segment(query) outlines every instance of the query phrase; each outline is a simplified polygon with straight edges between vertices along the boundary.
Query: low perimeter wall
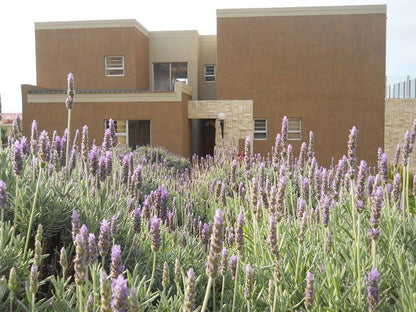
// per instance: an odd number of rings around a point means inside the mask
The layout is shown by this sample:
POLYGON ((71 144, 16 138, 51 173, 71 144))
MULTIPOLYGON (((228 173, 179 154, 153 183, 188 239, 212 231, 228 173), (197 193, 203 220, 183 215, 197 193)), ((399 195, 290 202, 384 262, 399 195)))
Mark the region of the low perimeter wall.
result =
MULTIPOLYGON (((411 130, 413 126, 413 122, 416 117, 416 99, 386 99, 385 104, 385 136, 384 149, 388 156, 389 161, 392 161, 398 144, 403 145, 403 141, 404 135, 407 130, 411 130)), ((416 174, 416 144, 413 148, 413 152, 410 157, 410 167, 412 172, 416 174)))

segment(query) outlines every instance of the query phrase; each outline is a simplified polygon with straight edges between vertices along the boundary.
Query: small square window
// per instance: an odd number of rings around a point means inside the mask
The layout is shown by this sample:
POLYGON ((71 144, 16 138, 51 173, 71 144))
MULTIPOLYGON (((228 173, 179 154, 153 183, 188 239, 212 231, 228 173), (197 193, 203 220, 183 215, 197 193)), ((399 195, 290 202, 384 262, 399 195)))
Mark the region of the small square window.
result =
POLYGON ((267 139, 267 119, 254 119, 254 139, 257 140, 263 140, 267 139))
POLYGON ((215 82, 216 80, 216 66, 214 65, 205 65, 204 68, 204 76, 205 82, 215 82))
POLYGON ((124 56, 105 56, 105 75, 108 76, 124 76, 124 56))
POLYGON ((288 140, 301 140, 301 118, 295 117, 297 118, 288 118, 288 140))

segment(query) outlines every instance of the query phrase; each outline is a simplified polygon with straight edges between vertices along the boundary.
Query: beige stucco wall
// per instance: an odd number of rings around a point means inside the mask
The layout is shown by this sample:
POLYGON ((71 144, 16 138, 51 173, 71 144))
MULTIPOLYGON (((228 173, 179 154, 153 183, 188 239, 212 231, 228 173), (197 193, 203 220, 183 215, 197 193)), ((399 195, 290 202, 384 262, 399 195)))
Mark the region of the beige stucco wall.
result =
MULTIPOLYGON (((412 129, 414 119, 416 118, 416 99, 386 99, 385 104, 385 138, 384 147, 390 161, 394 160, 394 155, 398 144, 403 145, 403 140, 405 132, 412 129)), ((412 172, 416 172, 416 156, 415 145, 414 150, 410 158, 410 166, 412 172)))
POLYGON ((204 65, 216 65, 217 61, 216 57, 217 55, 217 43, 215 35, 203 35, 205 36, 200 36, 199 53, 198 78, 198 95, 200 100, 215 100, 217 95, 216 93, 217 89, 216 90, 217 83, 216 81, 212 82, 205 82, 204 77, 204 65))
POLYGON ((158 62, 187 62, 188 66, 188 80, 189 84, 192 88, 192 98, 198 98, 198 64, 199 36, 197 31, 190 30, 192 31, 156 31, 150 32, 149 41, 149 66, 151 90, 153 87, 153 63, 158 62))
POLYGON ((222 146, 232 150, 238 148, 240 139, 244 139, 248 136, 253 137, 253 100, 214 100, 210 101, 188 101, 188 115, 189 119, 216 119, 216 138, 215 140, 216 146, 222 146), (220 123, 218 119, 218 113, 222 112, 225 114, 224 125, 224 141, 221 137, 221 132, 220 123))

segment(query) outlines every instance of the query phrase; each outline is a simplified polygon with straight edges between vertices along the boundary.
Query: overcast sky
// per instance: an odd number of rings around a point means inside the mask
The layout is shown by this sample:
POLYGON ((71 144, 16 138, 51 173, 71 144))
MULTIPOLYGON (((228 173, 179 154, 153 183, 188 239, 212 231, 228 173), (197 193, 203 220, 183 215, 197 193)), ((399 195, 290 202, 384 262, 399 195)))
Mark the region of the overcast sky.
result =
POLYGON ((416 75, 416 0, 331 0, 257 0, 253 1, 221 0, 172 0, 168 1, 156 0, 119 0, 113 1, 99 0, 72 0, 68 1, 52 0, 2 0, 0 6, 0 93, 2 97, 3 112, 21 112, 21 84, 36 84, 36 78, 34 22, 106 19, 136 19, 150 31, 161 30, 173 30, 196 29, 201 34, 216 34, 216 9, 227 8, 274 7, 332 5, 387 4, 387 54, 386 75, 416 75))

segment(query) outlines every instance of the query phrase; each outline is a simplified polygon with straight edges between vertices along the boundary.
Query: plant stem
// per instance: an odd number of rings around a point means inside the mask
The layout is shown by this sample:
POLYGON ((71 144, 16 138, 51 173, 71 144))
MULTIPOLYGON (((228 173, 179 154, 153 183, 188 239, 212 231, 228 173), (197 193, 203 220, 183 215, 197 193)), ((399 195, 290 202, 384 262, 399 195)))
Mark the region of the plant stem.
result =
POLYGON ((235 274, 234 289, 233 297, 232 308, 232 312, 236 311, 235 310, 235 306, 236 294, 237 288, 238 282, 237 284, 238 279, 238 275, 239 265, 240 259, 237 259, 236 270, 235 274))
POLYGON ((38 179, 37 181, 35 193, 32 206, 29 222, 28 228, 26 236, 26 240, 24 250, 23 257, 24 261, 26 258, 29 242, 30 237, 31 233, 31 228, 33 224, 34 219, 34 215, 39 188, 39 184, 40 184, 42 170, 40 168, 39 173, 38 179))
POLYGON ((31 303, 31 311, 36 312, 35 305, 35 295, 33 292, 31 295, 32 302, 31 303))
POLYGON ((211 288, 212 287, 213 279, 210 277, 209 276, 208 283, 206 289, 205 295, 201 312, 205 312, 206 311, 209 297, 211 288))
POLYGON ((220 309, 222 309, 223 305, 224 292, 225 284, 225 274, 222 279, 221 297, 220 302, 220 309))
POLYGON ((299 241, 298 240, 298 244, 297 257, 295 267, 295 282, 297 285, 298 277, 299 265, 300 259, 301 245, 303 244, 299 241))
POLYGON ((150 293, 151 289, 153 285, 155 272, 156 268, 156 252, 153 252, 153 265, 152 269, 151 278, 149 286, 147 293, 147 294, 150 293))
POLYGON ((68 116, 67 133, 66 152, 65 167, 67 171, 65 172, 68 173, 69 154, 70 141, 70 137, 71 119, 71 113, 72 109, 68 109, 68 116))
POLYGON ((356 263, 358 275, 357 276, 357 284, 359 288, 358 287, 359 298, 358 303, 359 301, 359 306, 361 306, 361 279, 360 252, 360 233, 361 219, 361 215, 362 214, 358 213, 357 224, 357 229, 356 236, 357 234, 356 243, 356 263))
POLYGON ((371 246, 372 262, 372 267, 375 268, 376 268, 376 242, 373 238, 371 241, 371 246))

